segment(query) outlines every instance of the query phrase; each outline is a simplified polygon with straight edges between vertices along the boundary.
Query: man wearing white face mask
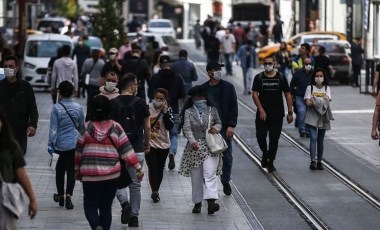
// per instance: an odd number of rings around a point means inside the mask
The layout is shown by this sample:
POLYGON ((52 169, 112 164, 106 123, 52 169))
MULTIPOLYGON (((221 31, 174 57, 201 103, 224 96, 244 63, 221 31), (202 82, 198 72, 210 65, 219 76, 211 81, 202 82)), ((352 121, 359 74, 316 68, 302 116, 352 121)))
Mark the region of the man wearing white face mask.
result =
POLYGON ((112 72, 108 72, 105 77, 104 85, 99 88, 100 94, 105 96, 110 100, 120 95, 119 93, 119 89, 117 88, 118 78, 119 78, 116 72, 110 71, 112 72))
POLYGON ((202 85, 202 86, 207 88, 207 93, 208 97, 213 105, 217 108, 218 113, 222 122, 222 128, 220 133, 223 137, 228 145, 228 147, 223 153, 223 164, 222 171, 221 180, 223 187, 223 192, 227 195, 231 195, 231 187, 229 183, 231 179, 231 172, 233 160, 232 151, 232 138, 234 134, 234 128, 236 127, 238 114, 237 95, 234 86, 230 83, 222 79, 222 71, 221 69, 224 65, 217 63, 219 62, 212 61, 207 64, 206 69, 210 80, 202 85))
POLYGON ((121 69, 122 71, 123 61, 119 59, 118 58, 118 50, 115 48, 111 48, 108 53, 108 61, 105 63, 101 72, 101 77, 104 78, 105 78, 107 73, 112 71, 116 73, 118 76, 122 76, 121 73, 122 75, 121 69))
POLYGON ((36 133, 38 118, 39 116, 33 89, 28 82, 18 77, 19 62, 17 57, 13 56, 6 56, 4 62, 4 73, 6 78, 0 81, 0 107, 3 107, 7 113, 15 137, 19 144, 24 155, 25 155, 27 148, 27 137, 33 137, 36 133))
POLYGON ((293 122, 292 99, 290 92, 288 82, 282 73, 275 71, 274 67, 275 63, 275 59, 273 56, 269 56, 264 59, 264 67, 265 71, 256 75, 252 89, 252 98, 257 108, 255 124, 256 124, 256 133, 257 141, 261 150, 263 153, 261 164, 262 168, 268 168, 269 173, 276 171, 273 163, 275 159, 278 147, 279 138, 282 130, 283 118, 285 114, 283 100, 283 94, 285 94, 288 109, 287 122, 289 123, 293 122), (268 149, 267 138, 269 132, 269 147, 268 149))
POLYGON ((311 58, 307 57, 303 59, 303 65, 302 69, 296 71, 291 81, 290 86, 290 91, 292 95, 295 100, 297 110, 296 111, 297 116, 296 117, 296 122, 299 130, 300 137, 309 137, 309 131, 305 125, 305 119, 306 115, 307 107, 304 97, 306 89, 311 83, 311 79, 312 71, 313 67, 311 58))

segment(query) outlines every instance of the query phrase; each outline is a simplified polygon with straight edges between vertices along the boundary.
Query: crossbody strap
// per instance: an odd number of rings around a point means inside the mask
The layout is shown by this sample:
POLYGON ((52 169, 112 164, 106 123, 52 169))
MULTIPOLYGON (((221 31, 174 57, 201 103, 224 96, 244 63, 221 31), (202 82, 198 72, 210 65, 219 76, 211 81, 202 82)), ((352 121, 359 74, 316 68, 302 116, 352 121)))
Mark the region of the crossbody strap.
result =
POLYGON ((161 110, 161 111, 158 116, 157 116, 155 121, 154 121, 152 125, 151 123, 151 128, 153 128, 158 121, 162 114, 163 114, 163 110, 161 110))
POLYGON ((76 129, 78 130, 78 127, 73 118, 70 114, 67 109, 64 105, 63 103, 59 102, 59 104, 63 107, 70 118, 76 129))
POLYGON ((97 62, 97 59, 93 64, 89 71, 87 72, 89 75, 95 66, 97 62))

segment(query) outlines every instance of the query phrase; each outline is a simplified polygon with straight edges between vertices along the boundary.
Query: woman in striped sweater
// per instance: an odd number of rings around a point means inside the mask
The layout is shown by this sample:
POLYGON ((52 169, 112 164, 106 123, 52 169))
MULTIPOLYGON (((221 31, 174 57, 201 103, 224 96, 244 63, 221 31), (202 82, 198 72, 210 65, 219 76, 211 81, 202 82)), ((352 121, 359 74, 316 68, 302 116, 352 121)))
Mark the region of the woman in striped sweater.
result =
POLYGON ((134 167, 137 171, 138 180, 142 180, 144 173, 136 155, 128 139, 121 126, 116 122, 110 119, 110 103, 107 97, 99 95, 94 97, 91 104, 93 111, 89 121, 85 123, 81 130, 77 143, 75 158, 75 168, 76 178, 83 182, 84 206, 85 215, 92 229, 101 229, 106 230, 110 229, 112 218, 112 211, 111 207, 118 185, 118 179, 120 175, 120 167, 119 158, 123 159, 129 166, 134 167))

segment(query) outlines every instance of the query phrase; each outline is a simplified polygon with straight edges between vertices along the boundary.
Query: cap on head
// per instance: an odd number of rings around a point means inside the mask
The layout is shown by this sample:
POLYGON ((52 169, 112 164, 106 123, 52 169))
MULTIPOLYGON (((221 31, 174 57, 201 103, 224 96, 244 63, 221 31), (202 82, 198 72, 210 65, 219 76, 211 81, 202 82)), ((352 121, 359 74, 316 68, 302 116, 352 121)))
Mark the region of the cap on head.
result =
POLYGON ((207 88, 201 85, 196 85, 189 89, 188 94, 190 97, 199 96, 207 96, 207 88))
POLYGON ((118 52, 117 48, 114 47, 110 49, 109 52, 110 53, 116 53, 114 54, 118 53, 118 52))
POLYGON ((171 63, 171 61, 170 57, 166 55, 162 55, 160 58, 159 62, 161 63, 159 64, 170 63, 171 63))
POLYGON ((219 63, 215 61, 212 61, 208 62, 206 67, 206 71, 213 70, 221 70, 221 67, 224 67, 224 64, 219 64, 219 63))

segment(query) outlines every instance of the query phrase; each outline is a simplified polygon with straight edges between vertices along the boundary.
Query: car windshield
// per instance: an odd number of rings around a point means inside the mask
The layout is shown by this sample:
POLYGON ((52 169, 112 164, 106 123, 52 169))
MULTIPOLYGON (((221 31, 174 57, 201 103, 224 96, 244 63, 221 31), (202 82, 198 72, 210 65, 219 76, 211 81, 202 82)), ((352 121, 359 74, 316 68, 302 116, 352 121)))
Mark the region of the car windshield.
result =
POLYGON ((50 41, 29 41, 27 44, 26 51, 26 55, 29 57, 52 57, 57 55, 57 49, 63 46, 63 45, 67 45, 71 46, 71 42, 48 40, 50 41))
POLYGON ((325 44, 320 44, 325 47, 326 51, 326 53, 344 53, 346 52, 344 46, 340 44, 335 44, 323 43, 325 44))
POLYGON ((95 39, 95 38, 93 39, 89 39, 89 46, 92 47, 102 48, 103 47, 101 42, 100 39, 95 39))
POLYGON ((41 28, 47 28, 51 26, 52 27, 58 29, 64 27, 64 23, 61 21, 41 21, 38 26, 38 30, 41 30, 41 28))
POLYGON ((168 22, 160 21, 153 21, 155 22, 150 22, 149 25, 149 27, 153 27, 164 28, 170 28, 171 26, 172 25, 168 22))
POLYGON ((178 45, 178 44, 177 40, 170 36, 162 36, 162 38, 165 44, 170 45, 178 45))

